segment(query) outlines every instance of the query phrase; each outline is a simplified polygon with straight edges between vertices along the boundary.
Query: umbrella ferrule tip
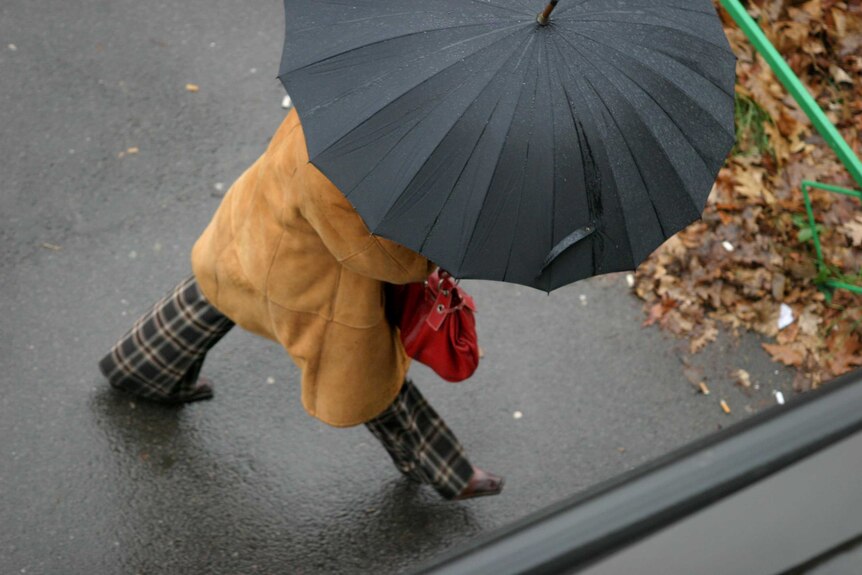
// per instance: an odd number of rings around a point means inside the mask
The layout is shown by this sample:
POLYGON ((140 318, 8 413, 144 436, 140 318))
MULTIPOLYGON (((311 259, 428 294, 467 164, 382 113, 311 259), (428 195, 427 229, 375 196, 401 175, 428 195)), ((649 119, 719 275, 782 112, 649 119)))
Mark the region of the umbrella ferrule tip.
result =
POLYGON ((551 0, 547 5, 543 11, 538 14, 536 19, 538 23, 542 26, 546 26, 549 22, 551 13, 557 5, 558 0, 551 0))

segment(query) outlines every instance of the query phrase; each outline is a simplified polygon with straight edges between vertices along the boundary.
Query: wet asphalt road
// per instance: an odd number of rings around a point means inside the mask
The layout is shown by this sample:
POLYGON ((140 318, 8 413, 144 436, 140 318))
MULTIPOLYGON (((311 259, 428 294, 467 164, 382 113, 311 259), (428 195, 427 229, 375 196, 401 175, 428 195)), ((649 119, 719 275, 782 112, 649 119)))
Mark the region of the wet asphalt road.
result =
POLYGON ((298 372, 277 345, 235 329, 209 355, 203 371, 217 382, 215 400, 182 408, 157 408, 111 392, 99 376, 96 361, 141 313, 189 272, 189 249, 217 207, 221 193, 262 150, 283 116, 281 87, 276 79, 283 13, 279 1, 4 0, 0 5, 0 270, 0 573, 58 574, 289 573, 398 573, 452 546, 611 477, 774 403, 772 391, 781 388, 789 398, 792 373, 769 362, 755 338, 723 339, 689 361, 703 368, 714 394, 699 396, 681 373, 685 345, 640 324, 643 317, 622 276, 592 279, 548 295, 515 286, 465 281, 480 306, 479 329, 486 356, 474 379, 460 385, 445 384, 419 366, 413 372, 417 383, 464 442, 475 463, 507 476, 504 495, 460 503, 444 503, 428 490, 405 482, 363 427, 334 430, 307 416, 299 404, 298 372), (760 388, 747 395, 732 385, 731 370, 746 368, 760 388), (734 411, 726 416, 717 404, 723 397, 734 411), (186 91, 187 82, 201 86, 197 94, 186 91))

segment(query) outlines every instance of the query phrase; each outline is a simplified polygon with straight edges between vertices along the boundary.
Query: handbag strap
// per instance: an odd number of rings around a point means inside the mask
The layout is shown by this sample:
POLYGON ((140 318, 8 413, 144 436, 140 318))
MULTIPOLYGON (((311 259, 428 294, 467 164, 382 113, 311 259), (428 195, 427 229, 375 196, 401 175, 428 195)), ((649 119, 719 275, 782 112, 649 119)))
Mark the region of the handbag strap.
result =
POLYGON ((445 285, 447 288, 453 295, 453 301, 458 301, 459 303, 453 306, 450 304, 449 309, 452 311, 456 311, 465 307, 475 314, 476 308, 473 298, 460 286, 460 279, 453 278, 448 272, 443 272, 447 275, 440 283, 441 288, 445 285))
POLYGON ((445 280, 441 280, 438 286, 435 288, 428 286, 433 296, 433 302, 425 322, 435 331, 439 330, 450 311, 453 297, 452 290, 442 286, 445 280))
POLYGON ((474 313, 476 309, 473 298, 466 293, 448 273, 444 272, 440 275, 432 274, 426 284, 426 290, 430 296, 428 299, 433 299, 433 303, 425 322, 435 331, 439 330, 449 314, 455 313, 465 308, 474 313), (458 303, 452 305, 456 299, 458 303))

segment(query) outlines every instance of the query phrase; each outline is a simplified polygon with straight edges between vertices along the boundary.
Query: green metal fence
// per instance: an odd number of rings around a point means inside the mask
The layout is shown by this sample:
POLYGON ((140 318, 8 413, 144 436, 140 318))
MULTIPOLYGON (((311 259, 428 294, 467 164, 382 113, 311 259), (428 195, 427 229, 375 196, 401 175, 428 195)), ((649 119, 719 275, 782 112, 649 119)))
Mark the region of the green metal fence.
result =
MULTIPOLYGON (((813 125, 838 157, 857 184, 862 188, 862 162, 819 106, 814 98, 778 51, 770 42, 762 30, 745 9, 740 0, 721 0, 722 5, 736 22, 810 120, 813 125)), ((827 184, 805 181, 801 185, 817 259, 818 271, 823 280, 822 285, 835 289, 843 289, 862 294, 862 287, 848 283, 836 278, 824 260, 817 226, 814 216, 809 191, 813 188, 851 196, 862 200, 862 192, 827 184)))

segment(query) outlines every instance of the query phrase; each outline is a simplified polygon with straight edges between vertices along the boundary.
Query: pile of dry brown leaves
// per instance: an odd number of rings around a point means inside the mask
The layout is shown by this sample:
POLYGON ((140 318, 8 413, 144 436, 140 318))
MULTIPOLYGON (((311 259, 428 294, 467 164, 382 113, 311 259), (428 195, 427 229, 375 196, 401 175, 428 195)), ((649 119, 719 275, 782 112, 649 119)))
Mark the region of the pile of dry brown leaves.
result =
MULTIPOLYGON (((690 338, 690 352, 697 353, 717 337, 719 323, 734 329, 753 330, 775 340, 762 345, 776 361, 798 368, 805 377, 797 378, 797 387, 815 386, 862 365, 862 296, 836 289, 830 302, 816 283, 818 271, 800 186, 802 179, 854 188, 854 182, 761 57, 716 1, 738 60, 737 104, 738 144, 718 178, 703 218, 667 242, 641 265, 636 275, 635 292, 645 301, 646 325, 656 324, 679 336, 690 338), (792 309, 792 323, 778 329, 782 303, 785 314, 792 309), (757 114, 740 114, 740 106, 747 106, 757 114)), ((748 2, 748 9, 855 150, 862 157, 862 0, 759 0, 748 2)), ((812 196, 826 263, 858 280, 862 261, 862 210, 857 199, 816 190, 812 196)))

